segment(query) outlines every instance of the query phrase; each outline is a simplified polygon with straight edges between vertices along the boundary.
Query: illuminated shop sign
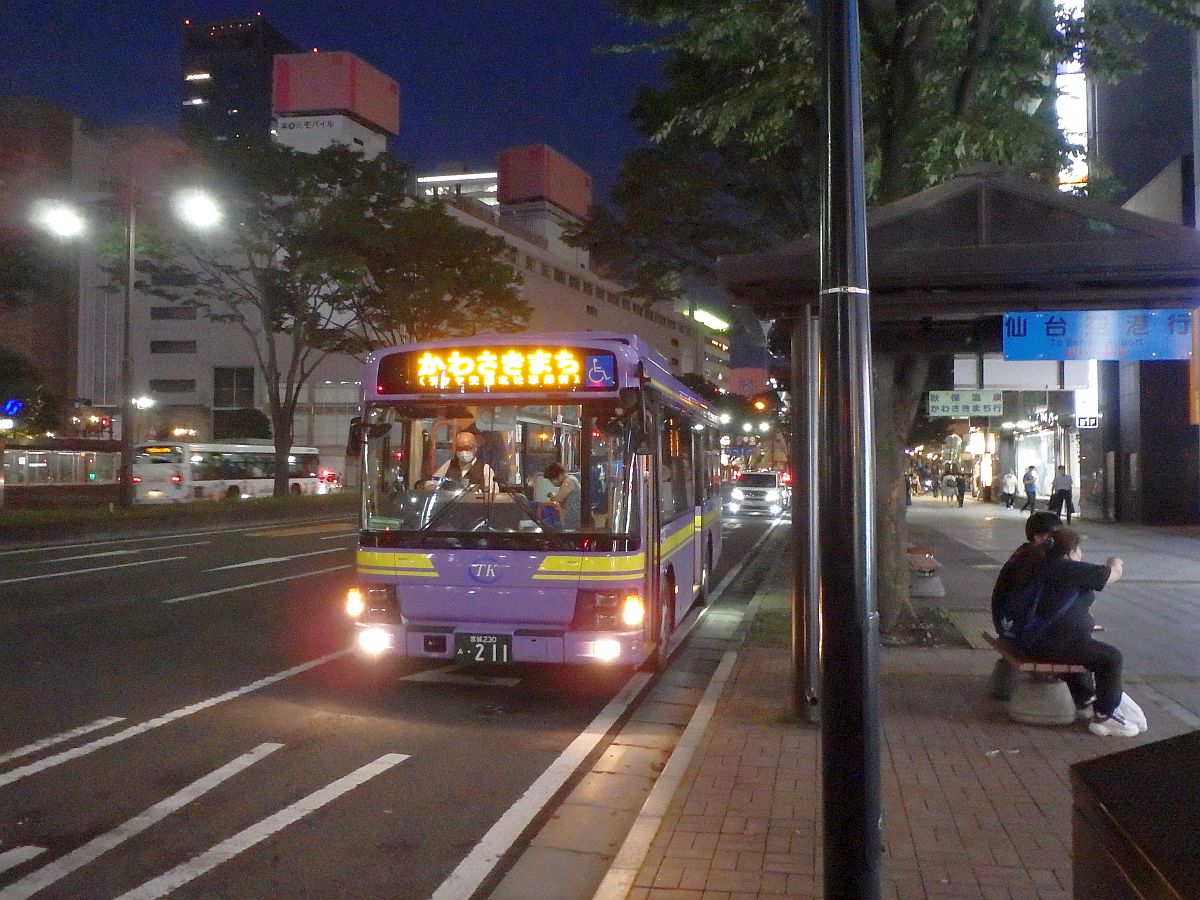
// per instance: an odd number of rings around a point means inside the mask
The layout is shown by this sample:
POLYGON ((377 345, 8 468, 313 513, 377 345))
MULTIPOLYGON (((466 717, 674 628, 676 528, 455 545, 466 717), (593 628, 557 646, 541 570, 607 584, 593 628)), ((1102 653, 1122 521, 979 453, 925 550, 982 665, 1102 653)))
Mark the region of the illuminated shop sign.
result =
POLYGON ((613 353, 574 348, 463 347, 395 354, 381 359, 377 389, 380 394, 443 392, 564 391, 611 390, 616 387, 616 362, 613 353))

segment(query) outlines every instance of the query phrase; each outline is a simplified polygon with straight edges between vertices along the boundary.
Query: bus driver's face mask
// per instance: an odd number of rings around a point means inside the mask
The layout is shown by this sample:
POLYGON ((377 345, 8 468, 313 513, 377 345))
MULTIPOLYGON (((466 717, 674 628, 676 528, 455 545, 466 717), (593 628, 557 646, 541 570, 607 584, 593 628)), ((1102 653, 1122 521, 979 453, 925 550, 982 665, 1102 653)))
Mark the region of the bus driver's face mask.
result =
POLYGON ((471 450, 461 450, 456 454, 461 464, 467 465, 473 462, 475 458, 475 452, 471 450))

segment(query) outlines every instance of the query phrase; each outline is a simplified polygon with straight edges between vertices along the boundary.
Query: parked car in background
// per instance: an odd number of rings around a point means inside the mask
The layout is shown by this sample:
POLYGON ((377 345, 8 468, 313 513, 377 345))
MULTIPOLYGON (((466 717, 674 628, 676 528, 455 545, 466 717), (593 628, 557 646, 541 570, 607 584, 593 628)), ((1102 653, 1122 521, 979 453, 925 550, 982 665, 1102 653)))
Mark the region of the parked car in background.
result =
POLYGON ((777 516, 787 509, 790 502, 790 490, 782 473, 772 470, 746 472, 739 475, 732 487, 727 508, 731 514, 756 514, 777 516))

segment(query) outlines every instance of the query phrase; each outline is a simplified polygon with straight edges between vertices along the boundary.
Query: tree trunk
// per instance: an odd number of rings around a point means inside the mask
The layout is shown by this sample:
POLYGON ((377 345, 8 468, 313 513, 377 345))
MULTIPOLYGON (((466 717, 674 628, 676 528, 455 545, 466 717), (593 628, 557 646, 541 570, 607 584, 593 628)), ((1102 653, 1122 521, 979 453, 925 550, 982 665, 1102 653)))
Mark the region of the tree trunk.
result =
POLYGON ((273 496, 279 497, 289 495, 289 468, 288 459, 293 441, 293 426, 294 404, 280 403, 273 399, 270 405, 275 451, 275 474, 273 496))
POLYGON ((876 351, 873 357, 876 420, 875 439, 877 489, 876 494, 876 591, 881 630, 886 633, 894 627, 902 611, 911 608, 907 554, 905 471, 904 444, 910 431, 929 368, 929 357, 876 351))

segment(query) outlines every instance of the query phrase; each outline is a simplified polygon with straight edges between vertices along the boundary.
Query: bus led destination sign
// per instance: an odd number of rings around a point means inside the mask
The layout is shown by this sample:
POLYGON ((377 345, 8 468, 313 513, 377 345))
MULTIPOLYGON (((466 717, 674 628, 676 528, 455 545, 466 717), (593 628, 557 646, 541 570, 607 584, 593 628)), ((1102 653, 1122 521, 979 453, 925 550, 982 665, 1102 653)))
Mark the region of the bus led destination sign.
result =
POLYGON ((378 393, 473 392, 610 390, 616 387, 616 362, 613 353, 576 348, 504 347, 464 347, 395 354, 380 361, 378 393))
POLYGON ((1010 313, 1003 317, 1003 351, 1005 360, 1174 360, 1189 359, 1191 355, 1191 309, 1163 309, 1157 310, 1067 311, 1039 313, 1010 313))

